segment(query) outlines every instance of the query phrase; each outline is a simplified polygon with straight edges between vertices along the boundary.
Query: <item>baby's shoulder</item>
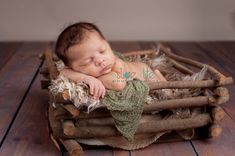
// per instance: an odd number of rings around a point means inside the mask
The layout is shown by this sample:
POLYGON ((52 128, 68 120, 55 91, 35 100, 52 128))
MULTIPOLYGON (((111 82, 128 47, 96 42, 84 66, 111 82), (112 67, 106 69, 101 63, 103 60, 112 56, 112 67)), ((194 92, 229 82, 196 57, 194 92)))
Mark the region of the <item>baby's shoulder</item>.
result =
POLYGON ((139 66, 147 66, 147 64, 139 61, 134 61, 136 62, 130 62, 131 64, 139 66))
POLYGON ((131 65, 133 69, 141 70, 141 69, 145 68, 146 69, 150 67, 145 63, 141 62, 132 62, 132 64, 131 65))

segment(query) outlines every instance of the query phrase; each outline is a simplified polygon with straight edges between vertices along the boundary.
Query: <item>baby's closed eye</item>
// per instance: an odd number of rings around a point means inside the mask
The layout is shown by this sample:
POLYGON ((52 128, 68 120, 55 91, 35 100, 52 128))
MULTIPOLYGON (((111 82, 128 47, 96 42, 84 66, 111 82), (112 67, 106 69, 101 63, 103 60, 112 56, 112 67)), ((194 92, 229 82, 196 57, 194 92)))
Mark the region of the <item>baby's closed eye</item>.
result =
POLYGON ((92 56, 91 58, 88 59, 84 62, 78 65, 81 66, 86 66, 90 64, 93 60, 92 56))
POLYGON ((106 51, 100 51, 100 54, 102 54, 106 51))

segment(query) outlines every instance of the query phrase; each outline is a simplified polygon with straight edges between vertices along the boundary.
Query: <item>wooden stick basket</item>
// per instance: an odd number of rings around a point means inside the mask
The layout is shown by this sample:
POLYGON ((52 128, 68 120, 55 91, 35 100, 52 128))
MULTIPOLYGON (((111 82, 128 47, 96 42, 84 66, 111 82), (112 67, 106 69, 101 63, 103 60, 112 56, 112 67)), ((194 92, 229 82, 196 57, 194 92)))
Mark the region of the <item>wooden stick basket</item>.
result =
MULTIPOLYGON (((183 81, 179 80, 173 81, 156 82, 148 84, 150 88, 150 92, 155 90, 166 89, 201 89, 202 93, 198 96, 194 96, 174 99, 160 100, 150 105, 145 104, 144 109, 135 134, 135 139, 144 140, 141 138, 154 137, 156 133, 165 135, 160 135, 153 142, 167 142, 171 141, 184 140, 185 138, 180 137, 181 132, 193 130, 193 134, 189 139, 215 137, 220 135, 222 131, 219 123, 223 118, 225 114, 220 104, 227 102, 229 99, 229 94, 228 89, 223 86, 233 83, 233 78, 225 76, 211 66, 207 65, 208 76, 206 79, 193 81, 183 81), (176 110, 183 109, 185 108, 189 108, 191 112, 189 117, 180 117, 164 119, 158 116, 160 113, 171 109, 176 110)), ((127 140, 124 139, 114 126, 114 122, 107 107, 101 107, 96 109, 88 114, 77 108, 62 94, 55 97, 53 97, 50 92, 50 97, 48 111, 48 116, 51 138, 59 149, 63 145, 69 153, 71 155, 78 155, 82 153, 82 148, 80 145, 80 140, 104 139, 111 140, 116 143, 112 146, 126 149, 133 149, 142 148, 148 145, 129 145, 127 140), (129 147, 117 146, 117 144, 127 145, 129 147), (79 125, 75 124, 79 120, 79 125)), ((160 48, 158 52, 163 53, 171 62, 174 70, 184 75, 191 75, 195 73, 192 69, 201 69, 206 65, 197 61, 174 54, 171 49, 160 43, 160 48)), ((50 84, 51 80, 56 79, 59 73, 54 62, 59 60, 53 53, 50 46, 40 58, 45 60, 44 65, 40 71, 44 78, 41 82, 42 89, 47 89, 50 84)), ((145 50, 126 53, 124 55, 128 57, 138 57, 140 58, 153 55, 153 54, 157 55, 155 50, 145 50)))

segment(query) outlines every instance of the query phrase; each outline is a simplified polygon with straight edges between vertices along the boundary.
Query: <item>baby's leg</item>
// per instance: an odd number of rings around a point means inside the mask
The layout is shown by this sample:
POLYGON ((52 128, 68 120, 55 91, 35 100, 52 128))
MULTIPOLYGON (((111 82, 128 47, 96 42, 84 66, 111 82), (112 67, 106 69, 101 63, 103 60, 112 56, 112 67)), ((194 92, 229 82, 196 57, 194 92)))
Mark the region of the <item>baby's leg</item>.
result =
MULTIPOLYGON (((171 89, 161 89, 162 91, 162 93, 166 99, 167 98, 172 97, 173 94, 171 89)), ((156 70, 154 70, 155 73, 158 81, 167 81, 165 78, 157 68, 156 70)))
POLYGON ((155 69, 154 72, 156 74, 157 80, 162 81, 167 81, 165 78, 158 69, 155 69))

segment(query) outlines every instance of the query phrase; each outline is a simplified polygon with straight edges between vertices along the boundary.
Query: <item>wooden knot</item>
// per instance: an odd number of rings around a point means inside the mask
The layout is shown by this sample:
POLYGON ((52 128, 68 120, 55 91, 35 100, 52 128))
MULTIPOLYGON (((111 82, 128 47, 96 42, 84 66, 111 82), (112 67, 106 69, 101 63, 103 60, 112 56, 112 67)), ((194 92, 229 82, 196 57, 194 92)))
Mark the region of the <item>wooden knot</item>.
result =
POLYGON ((70 156, 80 156, 84 153, 82 149, 82 148, 75 139, 70 139, 64 140, 60 139, 60 140, 68 152, 70 156))
POLYGON ((210 104, 214 104, 216 101, 216 100, 213 96, 209 96, 209 98, 208 99, 210 104))
POLYGON ((217 96, 216 99, 216 104, 220 104, 225 103, 229 100, 229 93, 227 88, 223 87, 219 87, 214 90, 214 91, 217 96))
POLYGON ((213 107, 211 111, 211 113, 212 117, 215 122, 221 121, 224 117, 225 116, 225 112, 224 111, 221 107, 217 106, 218 107, 213 107))
POLYGON ((75 132, 75 128, 76 130, 74 123, 72 121, 68 120, 66 121, 64 121, 63 124, 63 133, 68 136, 73 136, 75 132))
POLYGON ((214 124, 210 126, 209 129, 209 137, 213 137, 211 138, 217 137, 222 133, 222 129, 221 126, 218 125, 218 124, 214 124))

